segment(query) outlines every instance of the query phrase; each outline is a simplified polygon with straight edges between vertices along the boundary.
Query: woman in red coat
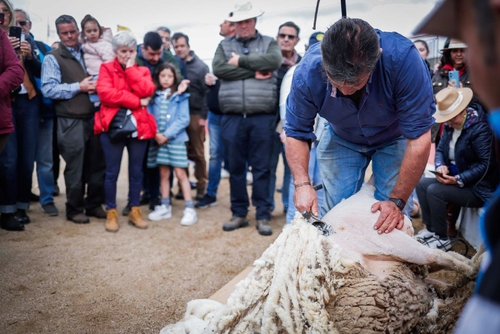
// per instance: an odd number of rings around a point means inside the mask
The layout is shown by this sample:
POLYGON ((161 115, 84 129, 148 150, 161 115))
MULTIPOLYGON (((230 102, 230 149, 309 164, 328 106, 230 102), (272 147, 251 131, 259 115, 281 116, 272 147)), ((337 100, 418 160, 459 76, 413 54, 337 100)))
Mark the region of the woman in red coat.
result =
POLYGON ((131 209, 128 222, 138 228, 145 229, 147 225, 142 217, 142 212, 139 206, 142 176, 142 166, 147 147, 147 140, 154 137, 156 133, 156 123, 154 117, 148 113, 147 106, 155 89, 150 72, 146 67, 138 67, 135 62, 136 57, 137 43, 132 34, 126 30, 113 37, 112 44, 116 57, 114 61, 101 65, 97 85, 97 91, 101 104, 100 110, 95 116, 95 134, 100 136, 107 166, 105 176, 105 197, 107 213, 106 231, 115 232, 119 230, 118 215, 116 208, 116 186, 124 147, 126 146, 129 154, 129 198, 131 209), (108 131, 110 123, 120 108, 129 109, 132 113, 137 129, 130 137, 120 140, 111 140, 108 131))

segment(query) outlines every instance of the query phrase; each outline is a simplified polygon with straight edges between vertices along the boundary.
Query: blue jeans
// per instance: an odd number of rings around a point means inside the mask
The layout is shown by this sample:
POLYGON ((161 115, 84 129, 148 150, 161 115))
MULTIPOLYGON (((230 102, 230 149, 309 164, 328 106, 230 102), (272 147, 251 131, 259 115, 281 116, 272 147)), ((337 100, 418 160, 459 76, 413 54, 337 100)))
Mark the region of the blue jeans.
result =
MULTIPOLYGON (((319 167, 317 159, 317 147, 313 146, 310 152, 310 156, 308 169, 309 177, 313 185, 317 185, 322 183, 319 167)), ((294 217, 297 210, 294 204, 293 196, 295 191, 294 182, 293 176, 291 175, 289 184, 287 188, 289 189, 288 209, 286 215, 286 224, 290 224, 294 217)), ((323 204, 324 202, 324 193, 323 189, 319 189, 317 192, 318 205, 320 209, 323 204)), ((282 187, 285 188, 285 185, 282 187)))
POLYGON ((51 118, 41 118, 39 125, 39 133, 36 151, 36 168, 38 181, 40 192, 40 204, 45 205, 50 203, 54 203, 53 192, 55 185, 53 169, 53 130, 54 120, 51 118))
MULTIPOLYGON (((346 141, 335 134, 329 123, 327 122, 317 152, 319 166, 325 193, 325 201, 320 210, 320 216, 324 215, 336 205, 358 192, 364 182, 365 172, 371 160, 374 179, 375 191, 374 197, 380 201, 388 200, 398 178, 401 165, 406 147, 406 140, 401 137, 382 144, 369 146, 356 144, 346 141)), ((403 212, 410 218, 413 203, 411 195, 403 212)))
POLYGON ((116 191, 117 181, 120 169, 121 161, 124 147, 126 146, 129 154, 129 191, 128 196, 130 203, 130 207, 139 206, 142 178, 142 165, 147 147, 147 140, 139 140, 136 138, 128 138, 119 142, 111 142, 107 133, 102 133, 100 138, 106 161, 106 167, 104 184, 106 209, 108 210, 116 208, 116 191))
POLYGON ((12 104, 13 123, 15 130, 9 137, 8 141, 4 150, 0 155, 0 213, 13 213, 20 209, 25 210, 29 209, 32 181, 32 175, 34 166, 36 147, 39 129, 39 97, 37 96, 30 101, 27 94, 17 95, 12 104))
POLYGON ((222 115, 215 114, 209 111, 208 116, 209 143, 210 157, 209 164, 208 177, 207 194, 214 197, 218 194, 217 193, 218 188, 221 178, 221 166, 224 159, 224 147, 222 143, 221 132, 221 125, 222 115))
POLYGON ((223 114, 221 124, 221 132, 226 155, 228 158, 228 168, 230 175, 230 186, 231 210, 234 217, 246 217, 248 212, 249 202, 246 180, 247 162, 252 168, 253 179, 252 192, 252 203, 256 208, 256 219, 270 219, 271 206, 272 204, 269 194, 270 180, 270 159, 272 147, 271 143, 275 116, 271 114, 261 114, 244 117, 243 115, 223 114))

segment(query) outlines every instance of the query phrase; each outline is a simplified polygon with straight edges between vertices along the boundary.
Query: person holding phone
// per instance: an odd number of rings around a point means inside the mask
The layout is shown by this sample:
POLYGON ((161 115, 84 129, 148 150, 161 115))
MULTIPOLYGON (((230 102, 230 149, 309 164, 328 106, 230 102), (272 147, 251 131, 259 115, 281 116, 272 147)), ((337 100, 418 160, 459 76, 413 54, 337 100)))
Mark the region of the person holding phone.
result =
POLYGON ((464 43, 456 39, 448 39, 445 43, 445 47, 441 50, 443 53, 436 71, 432 78, 433 90, 435 94, 452 84, 450 81, 450 72, 452 78, 456 78, 454 72, 458 72, 457 75, 459 82, 457 88, 470 87, 471 85, 468 68, 466 63, 467 45, 464 43))
POLYGON ((13 121, 15 130, 10 136, 5 148, 0 157, 0 214, 5 215, 14 215, 21 225, 28 224, 31 220, 26 213, 30 206, 32 178, 37 144, 40 113, 40 103, 41 95, 34 78, 41 75, 41 63, 34 51, 36 47, 31 36, 22 32, 22 28, 16 25, 15 13, 9 0, 0 0, 0 10, 4 15, 4 21, 1 27, 9 36, 10 43, 16 51, 25 72, 23 82, 11 92, 13 121))
POLYGON ((451 204, 463 207, 482 207, 491 196, 499 183, 498 167, 493 146, 493 134, 486 120, 485 114, 480 104, 472 103, 473 91, 469 88, 463 88, 447 87, 436 94, 436 112, 434 116, 437 123, 446 123, 441 140, 437 148, 435 160, 436 172, 436 178, 423 178, 418 184, 416 190, 421 205, 423 222, 427 227, 417 235, 428 247, 448 250, 451 246, 451 242, 447 235, 446 206, 451 204))

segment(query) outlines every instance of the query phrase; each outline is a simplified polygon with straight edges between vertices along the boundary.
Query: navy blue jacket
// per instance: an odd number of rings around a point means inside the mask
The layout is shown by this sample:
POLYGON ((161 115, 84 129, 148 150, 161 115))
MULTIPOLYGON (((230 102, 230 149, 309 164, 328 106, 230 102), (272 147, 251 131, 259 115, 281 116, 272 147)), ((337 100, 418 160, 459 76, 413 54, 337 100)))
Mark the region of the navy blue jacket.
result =
MULTIPOLYGON (((486 202, 490 197, 499 183, 499 173, 493 142, 493 135, 483 110, 480 104, 469 104, 467 119, 460 135, 455 145, 455 162, 459 175, 465 186, 473 189, 474 194, 486 202)), ((449 152, 449 146, 453 133, 453 129, 450 125, 445 125, 442 137, 436 150, 435 163, 437 167, 441 165, 450 165, 449 152)))

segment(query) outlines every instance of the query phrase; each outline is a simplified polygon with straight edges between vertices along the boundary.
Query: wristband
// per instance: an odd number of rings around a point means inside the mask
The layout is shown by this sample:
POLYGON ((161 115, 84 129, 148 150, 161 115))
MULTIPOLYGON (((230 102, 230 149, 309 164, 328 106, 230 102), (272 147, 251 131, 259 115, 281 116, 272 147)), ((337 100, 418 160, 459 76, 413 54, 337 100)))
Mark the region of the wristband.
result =
POLYGON ((397 208, 398 207, 402 212, 406 204, 404 200, 396 198, 389 198, 389 202, 390 201, 396 204, 397 208))
POLYGON ((309 181, 305 181, 307 182, 302 182, 295 185, 294 184, 295 188, 296 188, 304 186, 312 186, 311 182, 309 181))

